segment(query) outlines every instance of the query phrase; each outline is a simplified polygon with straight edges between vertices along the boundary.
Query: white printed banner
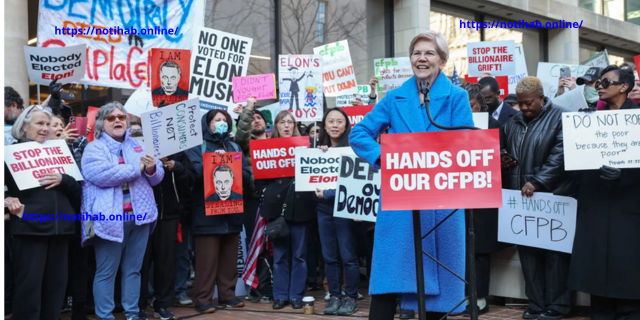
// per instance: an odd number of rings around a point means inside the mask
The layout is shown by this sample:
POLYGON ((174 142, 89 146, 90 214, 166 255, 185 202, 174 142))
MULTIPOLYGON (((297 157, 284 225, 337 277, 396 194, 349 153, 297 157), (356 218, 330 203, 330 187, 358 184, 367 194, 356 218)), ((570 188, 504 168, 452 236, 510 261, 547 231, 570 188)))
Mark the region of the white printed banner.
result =
POLYGON ((572 252, 576 226, 577 208, 577 200, 571 197, 557 196, 550 193, 536 193, 530 198, 521 196, 521 190, 514 190, 502 189, 503 204, 498 216, 498 241, 508 243, 568 253, 572 252))
POLYGON ((363 220, 364 221, 376 222, 379 208, 379 199, 381 187, 381 176, 379 170, 370 165, 365 161, 355 155, 341 155, 340 170, 337 182, 334 209, 334 217, 363 220))
POLYGON ((281 110, 288 110, 292 112, 298 121, 321 121, 323 116, 323 82, 322 78, 323 64, 323 60, 321 56, 315 55, 280 55, 278 64, 279 68, 279 104, 281 110))
POLYGON ((564 144, 564 158, 565 170, 597 170, 603 165, 619 168, 640 168, 640 109, 631 109, 589 113, 579 112, 563 113, 562 119, 564 144))
POLYGON ((560 74, 560 68, 564 66, 568 66, 571 71, 571 76, 574 80, 583 75, 589 68, 588 66, 580 65, 563 64, 557 63, 538 62, 537 77, 542 81, 545 96, 552 98, 556 95, 558 87, 558 83, 560 74))
POLYGON ((163 158, 202 144, 203 140, 201 122, 201 118, 198 99, 191 99, 143 113, 140 115, 143 131, 145 148, 146 152, 152 155, 157 159, 163 158))
POLYGON ((370 92, 370 85, 358 85, 358 94, 352 94, 344 95, 336 97, 336 107, 352 107, 352 102, 356 97, 361 99, 363 105, 370 105, 370 100, 369 96, 370 92))
POLYGON ((353 94, 357 93, 356 79, 347 39, 314 48, 314 54, 322 56, 323 62, 323 91, 326 96, 332 97, 349 94, 353 94))
POLYGON ((204 24, 204 0, 176 1, 141 1, 133 0, 111 1, 62 1, 42 0, 39 7, 37 43, 37 47, 66 47, 78 45, 86 45, 87 49, 86 53, 87 57, 82 83, 108 87, 127 88, 150 87, 150 79, 148 71, 150 67, 149 50, 155 48, 191 49, 195 27, 204 24), (131 34, 134 29, 136 34, 131 34))
POLYGON ((528 76, 528 74, 525 56, 523 45, 519 44, 514 47, 515 71, 515 75, 511 75, 508 77, 509 85, 509 93, 515 94, 516 90, 517 83, 523 78, 528 76))
POLYGON ((472 42, 467 44, 469 70, 469 77, 478 77, 487 72, 494 76, 511 76, 516 74, 515 49, 515 42, 512 40, 505 40, 501 41, 494 41, 472 42))
POLYGON ((193 45, 191 55, 191 76, 189 92, 189 98, 200 98, 200 106, 203 110, 203 115, 207 110, 220 109, 227 111, 233 119, 237 119, 239 115, 232 111, 237 104, 233 102, 233 93, 232 78, 246 76, 248 69, 253 39, 209 28, 198 27, 193 35, 193 45))
POLYGON ((86 45, 78 45, 63 48, 57 47, 48 48, 24 46, 25 58, 27 66, 30 82, 42 85, 48 85, 53 79, 58 79, 58 83, 67 84, 65 83, 77 82, 82 79, 84 75, 86 56, 86 45))
POLYGON ((299 148, 294 150, 295 158, 295 191, 315 191, 316 188, 323 189, 335 189, 337 184, 339 169, 340 171, 340 159, 343 154, 354 154, 353 150, 349 147, 343 147, 339 148, 329 148, 327 152, 323 152, 320 148, 299 148))
POLYGON ((405 57, 394 58, 374 59, 374 69, 375 75, 378 79, 377 92, 386 92, 399 87, 408 79, 414 75, 409 57, 405 57))

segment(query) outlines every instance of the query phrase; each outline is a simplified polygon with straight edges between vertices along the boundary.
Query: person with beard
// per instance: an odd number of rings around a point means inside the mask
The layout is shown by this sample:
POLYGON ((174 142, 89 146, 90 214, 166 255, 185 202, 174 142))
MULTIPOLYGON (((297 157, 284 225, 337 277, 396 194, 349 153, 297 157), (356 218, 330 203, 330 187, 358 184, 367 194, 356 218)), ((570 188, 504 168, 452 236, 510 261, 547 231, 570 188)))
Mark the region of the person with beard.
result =
POLYGON ((519 112, 506 102, 500 100, 500 90, 498 82, 495 78, 489 76, 481 78, 478 82, 483 88, 481 92, 485 99, 485 101, 489 108, 488 110, 490 115, 496 120, 503 124, 510 120, 514 116, 519 112))
POLYGON ((19 116, 24 110, 24 101, 17 92, 13 88, 9 86, 5 86, 4 96, 5 96, 4 120, 5 128, 5 136, 4 145, 10 145, 16 141, 11 134, 11 128, 14 123, 19 116))

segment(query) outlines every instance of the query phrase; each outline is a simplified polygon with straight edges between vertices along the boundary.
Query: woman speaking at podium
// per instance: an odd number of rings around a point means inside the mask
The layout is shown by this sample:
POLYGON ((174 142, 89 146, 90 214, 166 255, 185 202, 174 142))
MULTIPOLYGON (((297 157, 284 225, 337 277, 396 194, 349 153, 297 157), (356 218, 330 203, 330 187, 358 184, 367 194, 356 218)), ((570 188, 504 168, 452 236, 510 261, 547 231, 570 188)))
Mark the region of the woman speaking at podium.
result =
MULTIPOLYGON (((452 84, 442 71, 449 57, 448 44, 443 34, 433 31, 426 31, 416 36, 411 42, 409 49, 411 63, 414 75, 400 87, 390 91, 361 122, 356 125, 350 135, 350 144, 357 155, 376 167, 380 168, 381 146, 375 141, 387 127, 390 133, 405 133, 442 131, 430 122, 423 104, 426 97, 418 90, 425 81, 429 87, 430 110, 434 121, 443 126, 473 126, 471 109, 466 91, 452 84)), ((396 294, 402 294, 402 309, 418 309, 412 218, 412 211, 380 211, 376 225, 370 286, 372 297, 369 319, 394 319, 396 294)), ((465 287, 462 281, 423 254, 427 319, 438 319, 464 299, 465 287)), ((463 276, 465 272, 465 229, 464 210, 459 210, 433 233, 423 240, 423 249, 457 274, 463 276)), ((421 228, 423 236, 453 210, 421 210, 421 228)), ((455 311, 460 312, 465 308, 462 304, 455 311)))

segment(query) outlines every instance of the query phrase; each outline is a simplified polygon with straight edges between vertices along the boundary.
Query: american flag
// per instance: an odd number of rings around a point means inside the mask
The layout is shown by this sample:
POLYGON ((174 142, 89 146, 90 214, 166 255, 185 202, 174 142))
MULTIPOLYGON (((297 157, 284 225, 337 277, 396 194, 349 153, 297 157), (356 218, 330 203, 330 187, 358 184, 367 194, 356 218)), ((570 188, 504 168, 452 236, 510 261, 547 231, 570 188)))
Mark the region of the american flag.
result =
POLYGON ((261 216, 262 199, 261 199, 257 214, 254 228, 249 250, 250 254, 246 261, 244 270, 241 278, 249 285, 254 288, 258 288, 259 281, 256 270, 258 258, 264 249, 265 245, 265 228, 267 224, 267 220, 261 216))
POLYGON ((451 81, 453 85, 459 86, 461 85, 460 81, 455 65, 454 66, 454 70, 451 81))

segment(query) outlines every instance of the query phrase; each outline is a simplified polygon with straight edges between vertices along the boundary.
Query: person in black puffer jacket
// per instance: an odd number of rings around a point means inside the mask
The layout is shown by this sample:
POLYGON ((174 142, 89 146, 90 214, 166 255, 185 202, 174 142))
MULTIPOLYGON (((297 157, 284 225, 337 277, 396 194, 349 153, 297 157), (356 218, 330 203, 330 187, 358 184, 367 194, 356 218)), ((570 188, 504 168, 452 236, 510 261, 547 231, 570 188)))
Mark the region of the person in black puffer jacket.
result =
MULTIPOLYGON (((210 110, 203 118, 202 116, 203 145, 189 149, 186 153, 193 164, 197 173, 196 180, 193 188, 192 231, 195 241, 195 290, 194 302, 196 310, 201 313, 211 313, 216 311, 211 304, 214 292, 214 288, 217 282, 219 297, 219 305, 223 307, 243 307, 245 303, 235 298, 235 289, 238 277, 237 265, 238 245, 243 223, 243 213, 206 216, 204 189, 204 179, 209 177, 203 177, 203 152, 215 152, 222 155, 226 152, 242 152, 241 148, 229 139, 232 128, 232 119, 225 110, 210 110)), ((243 190, 247 190, 250 183, 251 171, 243 155, 242 160, 242 169, 243 190)))
MULTIPOLYGON (((549 98, 545 97, 541 81, 535 77, 525 77, 517 84, 516 91, 521 112, 514 116, 512 121, 505 123, 500 130, 502 147, 516 159, 502 157, 502 165, 509 169, 503 176, 503 186, 508 189, 521 190, 522 196, 531 197, 536 192, 546 192, 561 196, 576 197, 578 180, 575 172, 565 172, 564 167, 563 133, 562 126, 562 109, 554 105, 549 98)), ((573 292, 568 286, 570 254, 525 246, 517 246, 526 284, 525 292, 530 301, 528 308, 524 312, 523 318, 530 319, 558 320, 568 315, 571 309, 573 292)))

